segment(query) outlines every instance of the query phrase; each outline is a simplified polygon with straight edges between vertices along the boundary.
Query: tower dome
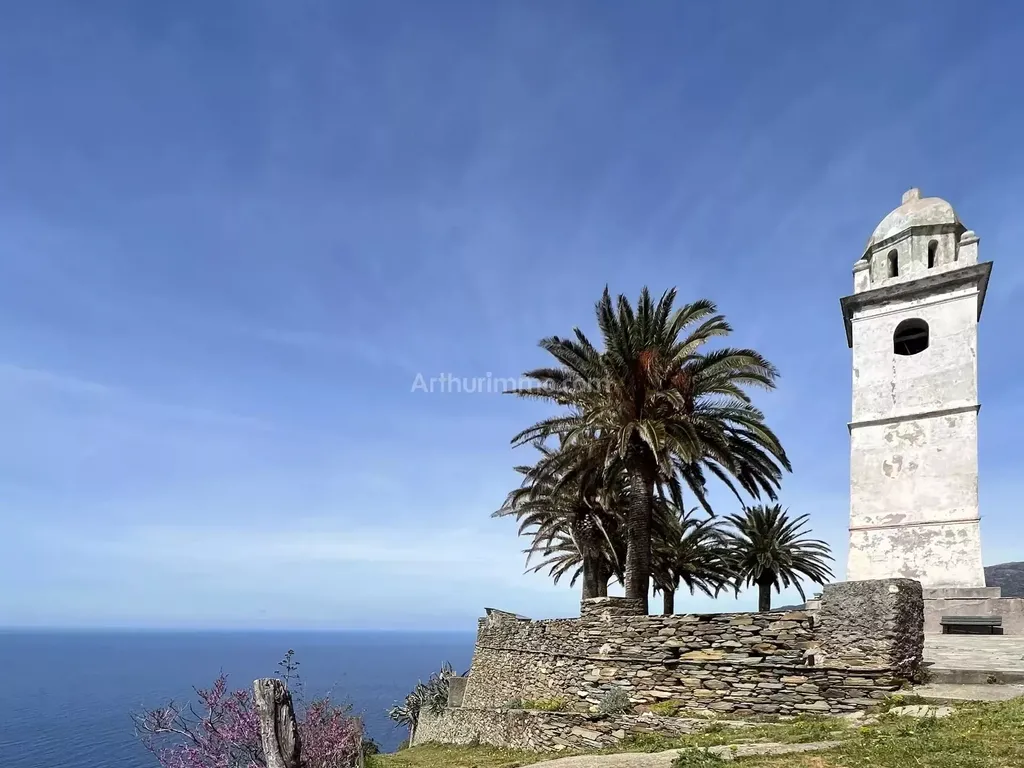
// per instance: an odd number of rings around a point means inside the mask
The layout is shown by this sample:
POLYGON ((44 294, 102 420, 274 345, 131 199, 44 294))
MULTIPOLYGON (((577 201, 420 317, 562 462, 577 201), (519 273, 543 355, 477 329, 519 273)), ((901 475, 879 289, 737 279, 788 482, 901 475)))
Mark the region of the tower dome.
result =
POLYGON ((913 188, 904 193, 901 205, 885 216, 872 233, 865 250, 869 251, 873 246, 894 236, 917 226, 956 225, 957 230, 962 230, 963 226, 949 201, 936 197, 922 198, 919 189, 913 188))

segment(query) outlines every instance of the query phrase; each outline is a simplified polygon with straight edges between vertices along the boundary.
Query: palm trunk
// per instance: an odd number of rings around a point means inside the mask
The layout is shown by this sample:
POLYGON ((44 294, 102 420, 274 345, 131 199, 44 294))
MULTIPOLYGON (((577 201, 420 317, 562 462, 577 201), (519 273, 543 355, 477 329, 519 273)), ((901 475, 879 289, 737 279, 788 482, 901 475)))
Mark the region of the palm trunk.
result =
POLYGON ((597 597, 608 597, 608 583, 610 579, 610 574, 608 569, 603 560, 599 560, 595 565, 595 569, 597 574, 597 597))
POLYGON ((583 576, 582 597, 583 600, 601 596, 600 591, 599 567, 593 556, 585 554, 582 557, 583 576))
POLYGON ((582 573, 583 577, 582 594, 582 599, 588 599, 600 596, 599 582, 600 578, 601 542, 597 537, 598 532, 593 519, 585 511, 576 515, 573 524, 573 535, 582 560, 582 573))
POLYGON ((644 615, 648 614, 651 570, 651 545, 652 485, 645 476, 641 468, 634 466, 629 472, 629 500, 627 516, 627 546, 625 570, 625 597, 642 601, 642 611, 644 615))
POLYGON ((663 615, 674 615, 675 591, 671 589, 663 589, 663 615))
POLYGON ((762 582, 758 582, 758 612, 769 612, 771 609, 771 592, 772 582, 762 582))

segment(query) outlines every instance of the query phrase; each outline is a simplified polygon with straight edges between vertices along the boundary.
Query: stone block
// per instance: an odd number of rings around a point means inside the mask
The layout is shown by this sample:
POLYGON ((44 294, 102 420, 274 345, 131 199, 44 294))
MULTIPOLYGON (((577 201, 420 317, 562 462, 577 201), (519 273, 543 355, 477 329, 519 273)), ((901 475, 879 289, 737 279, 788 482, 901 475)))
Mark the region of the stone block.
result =
POLYGON ((903 677, 911 679, 916 675, 923 659, 924 627, 924 602, 920 583, 909 579, 882 579, 844 582, 824 586, 817 621, 818 654, 827 666, 871 666, 896 670, 903 677))
POLYGON ((465 694, 467 682, 467 678, 463 676, 453 677, 449 679, 449 684, 448 707, 458 707, 462 706, 465 694))

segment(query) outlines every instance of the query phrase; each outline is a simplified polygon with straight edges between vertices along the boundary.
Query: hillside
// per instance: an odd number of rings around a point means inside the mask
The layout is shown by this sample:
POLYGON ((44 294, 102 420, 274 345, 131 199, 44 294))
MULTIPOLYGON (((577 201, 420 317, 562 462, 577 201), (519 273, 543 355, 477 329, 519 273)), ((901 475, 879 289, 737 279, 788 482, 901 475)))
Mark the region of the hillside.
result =
POLYGON ((990 587, 1000 587, 1002 591, 1002 597, 1024 597, 1024 562, 1011 562, 985 567, 986 584, 990 587))

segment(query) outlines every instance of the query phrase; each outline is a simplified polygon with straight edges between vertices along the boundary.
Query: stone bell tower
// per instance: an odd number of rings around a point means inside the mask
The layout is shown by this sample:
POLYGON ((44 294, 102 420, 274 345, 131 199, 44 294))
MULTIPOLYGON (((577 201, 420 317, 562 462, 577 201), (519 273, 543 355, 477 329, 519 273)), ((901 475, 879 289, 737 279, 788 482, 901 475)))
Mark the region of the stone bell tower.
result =
POLYGON ((962 224, 950 204, 939 198, 923 198, 912 188, 876 228, 854 268, 854 293, 841 300, 848 343, 853 351, 853 405, 850 425, 851 453, 850 541, 847 580, 905 577, 915 579, 932 592, 984 588, 978 497, 978 441, 977 330, 992 264, 978 262, 978 237, 962 224))

